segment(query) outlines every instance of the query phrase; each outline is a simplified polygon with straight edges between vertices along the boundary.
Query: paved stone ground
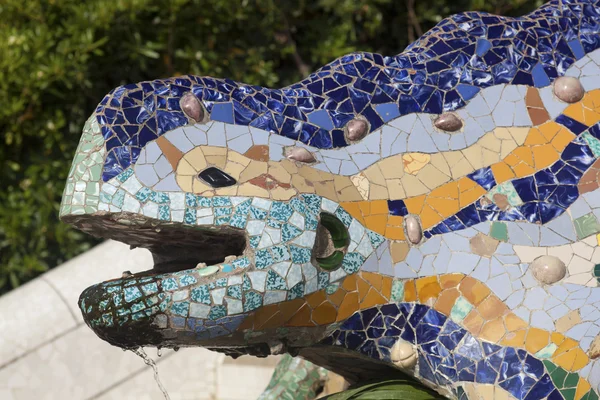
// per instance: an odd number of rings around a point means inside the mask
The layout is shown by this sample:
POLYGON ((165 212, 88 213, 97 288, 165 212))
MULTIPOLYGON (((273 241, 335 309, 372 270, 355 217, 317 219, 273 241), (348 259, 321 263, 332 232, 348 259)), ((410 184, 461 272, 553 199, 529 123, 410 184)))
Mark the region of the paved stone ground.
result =
MULTIPOLYGON (((119 399, 163 399, 150 369, 138 356, 111 346, 98 338, 84 323, 77 306, 77 299, 82 290, 91 284, 118 276, 125 270, 135 272, 150 268, 152 264, 150 253, 141 249, 131 250, 124 244, 108 241, 0 298, 0 400, 57 399, 63 400, 94 399, 100 400, 119 399)), ((157 357, 155 349, 151 348, 146 351, 157 363, 162 382, 172 399, 250 400, 256 398, 267 384, 278 357, 264 359, 245 357, 235 360, 220 354, 197 348, 163 351, 162 357, 157 357)))

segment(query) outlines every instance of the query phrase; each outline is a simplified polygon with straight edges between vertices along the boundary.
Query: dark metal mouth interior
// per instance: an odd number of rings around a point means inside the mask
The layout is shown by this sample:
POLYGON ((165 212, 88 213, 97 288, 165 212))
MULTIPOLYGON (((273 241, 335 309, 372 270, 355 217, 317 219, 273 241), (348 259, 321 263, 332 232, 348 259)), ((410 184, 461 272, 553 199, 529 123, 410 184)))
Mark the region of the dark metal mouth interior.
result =
POLYGON ((200 263, 211 265, 222 263, 228 256, 240 256, 244 253, 247 244, 246 237, 243 231, 232 228, 217 230, 207 230, 169 229, 164 231, 161 241, 147 248, 152 252, 154 263, 154 269, 157 273, 170 272, 175 272, 194 268, 200 263))
POLYGON ((221 263, 229 256, 242 256, 246 250, 248 243, 245 231, 241 229, 227 226, 203 226, 193 227, 174 224, 165 224, 157 225, 155 221, 142 220, 139 215, 126 213, 108 214, 103 215, 85 216, 70 216, 62 219, 93 236, 116 240, 129 244, 132 248, 139 247, 148 249, 153 255, 154 264, 153 269, 139 274, 148 275, 159 273, 175 272, 195 268, 199 264, 213 265, 221 263))

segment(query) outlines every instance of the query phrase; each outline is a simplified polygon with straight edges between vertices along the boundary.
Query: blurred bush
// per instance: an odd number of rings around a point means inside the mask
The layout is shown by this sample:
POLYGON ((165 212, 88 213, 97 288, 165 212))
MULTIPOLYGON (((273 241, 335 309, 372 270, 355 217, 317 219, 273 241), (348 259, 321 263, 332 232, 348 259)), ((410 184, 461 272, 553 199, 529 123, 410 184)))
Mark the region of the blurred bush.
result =
POLYGON ((304 0, 298 1, 246 0, 1 0, 0 12, 0 130, 3 143, 0 147, 0 269, 0 294, 23 283, 44 271, 84 251, 97 242, 59 222, 57 214, 64 183, 84 121, 104 94, 119 84, 189 73, 224 77, 265 86, 281 86, 293 83, 315 69, 339 56, 356 50, 373 51, 388 55, 397 54, 409 43, 444 17, 453 13, 475 9, 510 15, 520 15, 540 5, 541 1, 509 0, 420 0, 304 0))

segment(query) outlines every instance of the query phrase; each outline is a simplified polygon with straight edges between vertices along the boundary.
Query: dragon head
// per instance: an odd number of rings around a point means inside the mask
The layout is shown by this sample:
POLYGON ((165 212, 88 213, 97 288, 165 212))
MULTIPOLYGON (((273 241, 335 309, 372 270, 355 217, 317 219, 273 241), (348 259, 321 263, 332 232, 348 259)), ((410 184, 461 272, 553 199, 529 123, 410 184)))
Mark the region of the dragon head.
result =
MULTIPOLYGON (((69 176, 61 208, 61 219, 95 236, 113 239, 150 250, 154 259, 154 269, 101 283, 84 290, 79 302, 85 321, 103 340, 125 348, 141 346, 201 346, 221 349, 230 353, 269 354, 277 349, 307 347, 321 340, 344 319, 333 310, 310 315, 320 304, 313 304, 307 295, 336 291, 344 278, 360 270, 386 240, 382 235, 367 229, 340 204, 341 200, 363 200, 359 181, 338 171, 359 168, 348 154, 313 147, 302 142, 315 143, 317 135, 331 134, 323 128, 308 122, 296 129, 300 135, 313 133, 305 139, 276 135, 274 121, 261 120, 263 124, 237 125, 239 115, 260 111, 242 105, 248 102, 218 103, 208 83, 233 87, 230 82, 190 76, 119 87, 107 95, 87 122, 69 176), (250 328, 249 321, 258 309, 279 304, 282 311, 250 328), (337 157, 337 173, 331 173, 335 163, 324 163, 332 154, 337 157)), ((342 131, 344 141, 366 135, 369 125, 366 118, 351 120, 342 131)), ((369 205, 381 208, 380 214, 387 214, 387 201, 369 205)), ((236 90, 253 91, 257 89, 236 84, 236 90)))
MULTIPOLYGON (((444 20, 396 57, 356 52, 333 61, 297 84, 281 89, 268 89, 215 78, 188 76, 121 86, 105 97, 87 122, 66 185, 60 212, 62 220, 93 235, 147 248, 154 257, 154 268, 94 285, 82 292, 79 303, 85 321, 103 340, 126 349, 142 346, 200 346, 235 355, 298 354, 353 381, 402 370, 458 399, 462 384, 491 384, 520 399, 538 389, 536 398, 550 398, 565 383, 548 374, 558 368, 581 374, 578 388, 598 387, 591 359, 578 345, 576 330, 554 331, 553 317, 572 318, 557 306, 573 291, 572 310, 596 310, 598 297, 580 284, 597 285, 588 267, 573 269, 547 249, 585 239, 598 232, 595 198, 585 200, 587 192, 597 195, 600 146, 600 92, 598 82, 598 11, 584 2, 551 2, 523 18, 497 17, 482 13, 459 14, 444 20), (540 278, 535 271, 553 269, 552 277, 540 278), (538 305, 537 296, 555 300, 538 305)), ((591 335, 580 343, 590 346, 591 335)))

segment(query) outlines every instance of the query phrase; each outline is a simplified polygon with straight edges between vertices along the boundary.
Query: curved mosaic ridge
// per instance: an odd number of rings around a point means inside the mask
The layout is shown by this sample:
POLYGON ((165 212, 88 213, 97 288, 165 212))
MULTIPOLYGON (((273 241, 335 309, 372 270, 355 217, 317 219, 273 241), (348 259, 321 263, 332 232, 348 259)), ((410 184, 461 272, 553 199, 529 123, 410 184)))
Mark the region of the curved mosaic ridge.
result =
MULTIPOLYGON (((544 362, 523 350, 500 346, 478 340, 450 319, 438 312, 424 305, 405 303, 399 303, 368 309, 355 314, 328 338, 324 343, 343 347, 360 352, 370 357, 391 362, 391 349, 399 339, 416 346, 418 354, 418 373, 421 377, 438 386, 449 387, 457 385, 452 394, 458 398, 462 384, 469 382, 498 385, 516 399, 565 399, 566 390, 561 390, 564 382, 554 382, 550 375, 557 367, 550 362, 544 362)), ((580 398, 592 394, 586 381, 580 386, 588 389, 579 389, 579 384, 575 386, 580 398)))
POLYGON ((553 79, 564 74, 568 67, 586 54, 600 47, 595 31, 599 13, 594 2, 555 0, 526 16, 519 18, 500 17, 482 13, 463 13, 445 19, 397 56, 387 57, 371 53, 355 53, 344 56, 324 66, 301 82, 282 89, 270 89, 244 84, 227 79, 188 76, 122 86, 113 91, 103 99, 96 111, 108 152, 104 165, 103 177, 104 182, 117 175, 138 159, 140 150, 149 142, 169 131, 187 124, 187 118, 180 108, 179 97, 190 91, 201 101, 213 120, 238 125, 246 125, 296 140, 313 147, 324 149, 344 147, 348 145, 343 129, 348 122, 360 115, 368 120, 370 132, 400 116, 418 112, 436 114, 461 108, 483 88, 503 84, 519 84, 541 87, 549 85, 553 79))
MULTIPOLYGON (((107 95, 87 122, 69 174, 60 213, 63 220, 89 233, 151 250, 155 263, 153 270, 93 285, 82 293, 79 303, 85 322, 105 341, 124 348, 143 346, 201 346, 235 355, 299 354, 352 380, 373 377, 383 371, 408 373, 450 398, 487 400, 491 398, 597 400, 600 384, 600 90, 600 4, 591 0, 551 2, 523 18, 496 17, 482 13, 465 13, 446 19, 395 58, 360 52, 337 59, 299 83, 283 89, 266 89, 222 79, 188 76, 122 86, 107 95)), ((299 372, 296 384, 305 384, 299 372)))

